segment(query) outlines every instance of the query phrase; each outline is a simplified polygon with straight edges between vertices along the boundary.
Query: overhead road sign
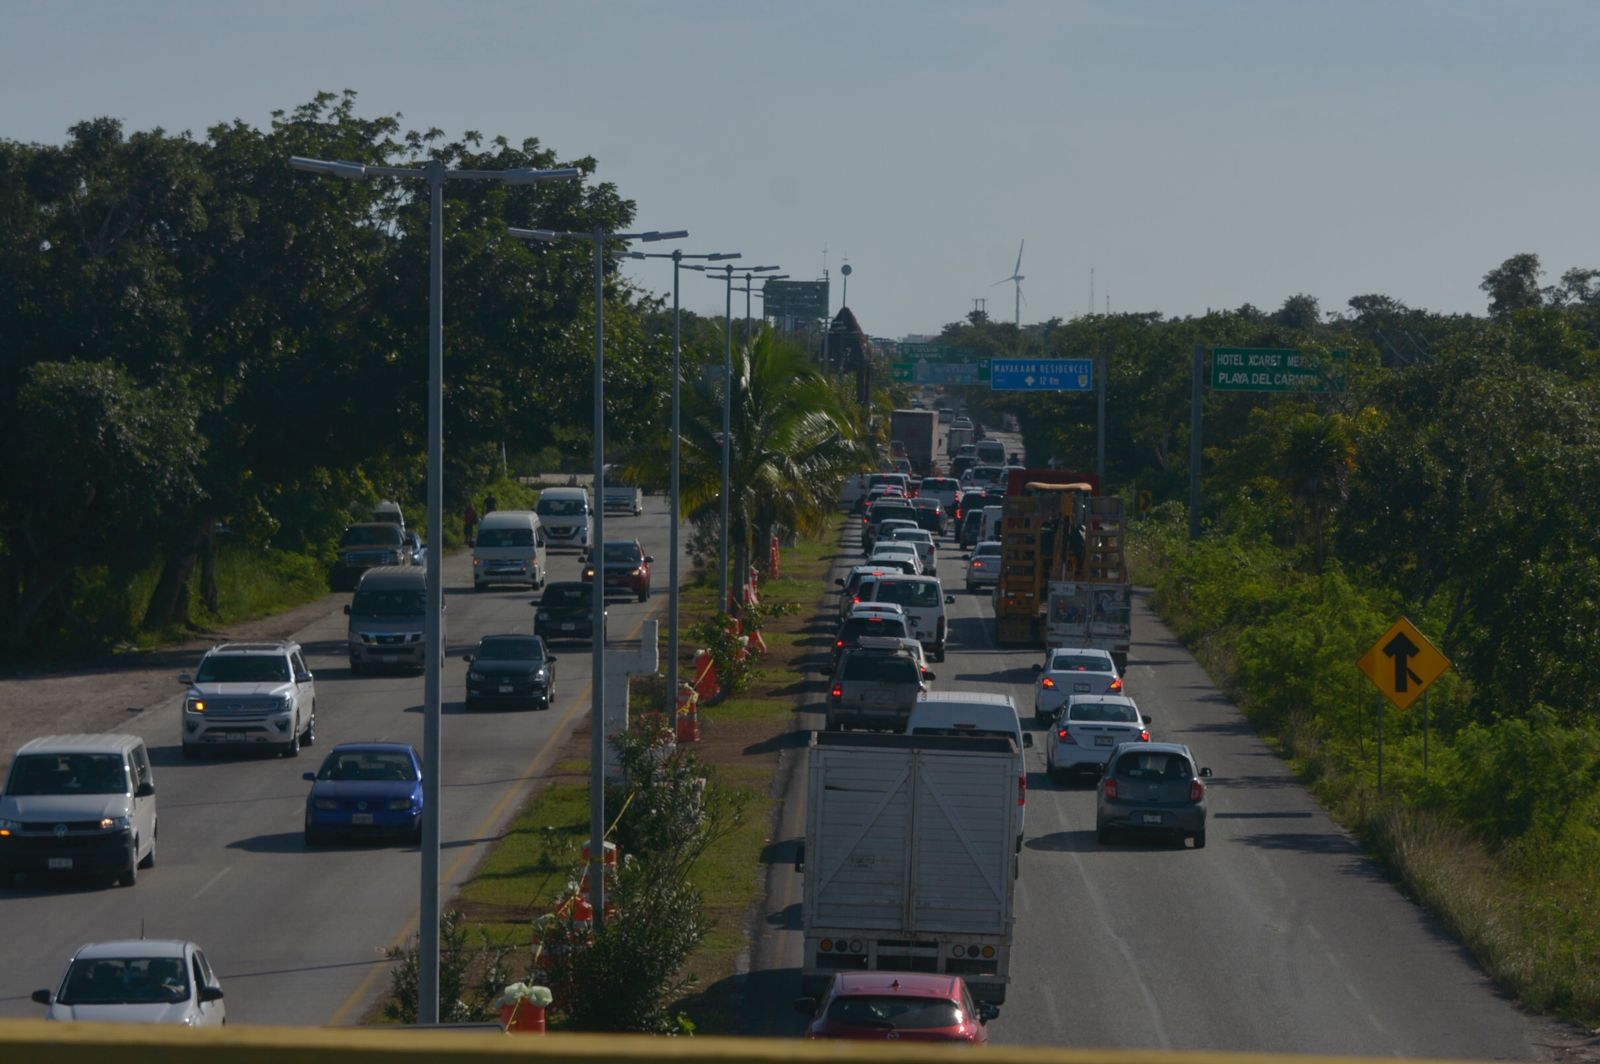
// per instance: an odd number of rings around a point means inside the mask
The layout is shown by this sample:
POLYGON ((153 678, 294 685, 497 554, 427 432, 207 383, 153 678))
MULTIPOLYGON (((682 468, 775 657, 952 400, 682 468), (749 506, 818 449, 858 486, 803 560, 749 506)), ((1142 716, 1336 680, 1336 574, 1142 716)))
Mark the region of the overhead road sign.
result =
POLYGON ((1093 359, 1063 359, 1049 360, 1027 359, 990 359, 990 390, 1051 391, 1089 392, 1093 390, 1093 359))
POLYGON ((973 359, 976 355, 976 351, 972 349, 952 346, 935 342, 913 341, 902 341, 897 346, 896 354, 899 359, 910 361, 923 360, 931 362, 965 361, 973 359))
POLYGON ((1405 618, 1401 616, 1357 662, 1358 667, 1398 709, 1405 710, 1441 675, 1452 666, 1450 661, 1440 652, 1405 618))
POLYGON ((985 368, 975 363, 912 361, 897 359, 891 363, 891 380, 896 383, 904 383, 938 385, 970 385, 982 383, 987 378, 985 368))
POLYGON ((767 318, 825 319, 829 316, 829 287, 827 281, 803 281, 767 279, 762 286, 763 312, 767 318))
POLYGON ((1273 349, 1220 347, 1212 350, 1211 367, 1211 386, 1214 391, 1254 391, 1308 393, 1344 392, 1349 352, 1333 350, 1324 356, 1295 349, 1273 349))

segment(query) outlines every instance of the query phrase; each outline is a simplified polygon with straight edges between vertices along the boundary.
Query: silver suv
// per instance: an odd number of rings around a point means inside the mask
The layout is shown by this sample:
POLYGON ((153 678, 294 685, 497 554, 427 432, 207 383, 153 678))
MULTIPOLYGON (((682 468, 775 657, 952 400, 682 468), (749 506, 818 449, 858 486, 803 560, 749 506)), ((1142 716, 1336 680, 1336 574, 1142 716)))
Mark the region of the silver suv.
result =
POLYGON ((902 732, 918 697, 935 676, 926 670, 920 651, 914 653, 904 645, 909 639, 877 637, 862 637, 856 646, 844 652, 831 680, 826 708, 826 729, 837 732, 847 727, 883 728, 902 732))
POLYGON ((284 756, 297 756, 301 746, 314 744, 316 716, 314 677, 305 664, 301 647, 295 642, 223 643, 208 650, 194 675, 183 673, 178 679, 189 687, 182 711, 182 747, 184 758, 194 759, 206 748, 267 745, 284 756))

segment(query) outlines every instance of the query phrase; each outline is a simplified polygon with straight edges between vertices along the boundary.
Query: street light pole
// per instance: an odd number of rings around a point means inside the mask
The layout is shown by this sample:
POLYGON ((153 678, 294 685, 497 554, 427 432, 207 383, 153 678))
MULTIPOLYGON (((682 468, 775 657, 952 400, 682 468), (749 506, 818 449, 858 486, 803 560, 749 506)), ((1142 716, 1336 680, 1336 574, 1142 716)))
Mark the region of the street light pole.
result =
POLYGON ((673 349, 671 379, 671 422, 669 503, 670 511, 668 657, 667 687, 669 698, 674 700, 678 697, 679 669, 680 543, 681 504, 680 485, 681 400, 681 335, 680 272, 684 259, 719 261, 739 258, 741 253, 686 254, 676 249, 670 253, 627 252, 628 257, 634 259, 671 258, 673 262, 673 349))
MULTIPOLYGON (((726 342, 723 389, 721 468, 721 515, 719 553, 719 612, 731 612, 728 594, 730 505, 731 419, 732 358, 731 299, 734 267, 730 264, 723 270, 726 288, 725 311, 725 330, 726 342)), ((746 267, 747 284, 751 273, 778 270, 779 266, 746 267)))
POLYGON ((595 282, 594 423, 593 488, 597 504, 594 508, 594 536, 589 548, 589 562, 593 569, 592 586, 593 643, 591 683, 591 774, 589 856, 588 865, 592 918, 597 929, 604 924, 605 744, 605 691, 604 654, 606 643, 604 583, 604 505, 602 496, 604 471, 603 340, 604 247, 607 241, 639 240, 649 242, 687 237, 687 231, 625 233, 607 232, 599 228, 589 232, 509 228, 508 233, 517 239, 548 242, 566 239, 587 239, 593 241, 595 282))
POLYGON ((426 553, 427 614, 424 634, 423 825, 418 962, 418 1021, 423 1024, 439 1023, 440 854, 442 741, 441 682, 443 652, 441 559, 443 539, 442 508, 443 334, 442 193, 445 180, 492 180, 515 185, 580 178, 577 168, 550 169, 518 168, 499 171, 449 170, 441 160, 429 160, 420 167, 391 167, 293 156, 288 163, 294 170, 359 181, 375 176, 426 180, 430 195, 429 354, 427 474, 428 546, 426 553))
MULTIPOLYGON (((748 347, 751 342, 751 326, 752 316, 751 299, 754 292, 750 277, 747 273, 745 287, 734 289, 743 292, 746 296, 746 307, 744 337, 744 344, 748 347)), ((789 275, 783 274, 773 274, 763 277, 764 281, 787 279, 789 275)), ((762 295, 764 300, 764 291, 762 295)))

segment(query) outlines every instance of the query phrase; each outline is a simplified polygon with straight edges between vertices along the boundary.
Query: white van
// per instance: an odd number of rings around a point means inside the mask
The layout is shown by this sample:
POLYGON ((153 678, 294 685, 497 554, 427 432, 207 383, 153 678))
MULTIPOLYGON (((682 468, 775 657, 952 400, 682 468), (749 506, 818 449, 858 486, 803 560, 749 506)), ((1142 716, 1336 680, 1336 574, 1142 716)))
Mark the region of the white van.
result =
POLYGON ((565 547, 587 552, 592 540, 592 518, 593 510, 588 491, 581 487, 553 487, 541 490, 535 511, 542 523, 547 543, 551 548, 565 547))
POLYGON ((991 505, 983 508, 979 534, 979 542, 990 540, 1000 541, 1003 521, 1003 506, 991 505))
POLYGON ((902 605, 907 616, 909 635, 921 642, 929 657, 938 662, 944 662, 947 627, 945 605, 955 602, 954 596, 945 594, 938 579, 932 576, 886 573, 880 576, 864 578, 860 587, 859 596, 861 602, 892 602, 902 605))
POLYGON ((526 583, 533 589, 542 589, 547 581, 545 550, 546 542, 541 518, 536 512, 525 510, 496 510, 485 515, 478 524, 472 553, 473 587, 479 591, 494 583, 526 583))
POLYGON ((1032 734, 1023 730, 1015 702, 1010 695, 984 692, 927 691, 918 696, 906 725, 906 735, 923 735, 1009 738, 1015 743, 1018 784, 1015 824, 1016 844, 1019 853, 1023 841, 1027 790, 1027 773, 1024 749, 1032 747, 1032 734))
POLYGON ((125 887, 135 884, 139 868, 154 865, 157 834, 157 809, 151 762, 144 740, 129 734, 70 734, 36 738, 24 744, 14 756, 0 801, 0 823, 7 827, 0 835, 0 885, 7 886, 16 875, 108 875, 125 887))

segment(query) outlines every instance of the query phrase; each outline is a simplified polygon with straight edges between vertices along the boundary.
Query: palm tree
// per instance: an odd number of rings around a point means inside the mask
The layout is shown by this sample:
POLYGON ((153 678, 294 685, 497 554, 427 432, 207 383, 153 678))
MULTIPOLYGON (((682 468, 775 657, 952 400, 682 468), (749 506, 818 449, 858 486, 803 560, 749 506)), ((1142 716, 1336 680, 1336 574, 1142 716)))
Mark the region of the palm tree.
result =
MULTIPOLYGON (((849 409, 803 349, 763 329, 751 347, 734 352, 730 399, 729 532, 734 574, 748 573, 753 542, 762 542, 779 529, 810 537, 825 531, 845 477, 862 467, 863 458, 857 426, 849 409)), ((683 516, 701 516, 720 510, 722 391, 716 383, 699 382, 683 391, 680 476, 683 516)), ((644 462, 659 476, 665 456, 657 453, 644 462)), ((729 583, 735 588, 744 582, 736 578, 729 583)))

